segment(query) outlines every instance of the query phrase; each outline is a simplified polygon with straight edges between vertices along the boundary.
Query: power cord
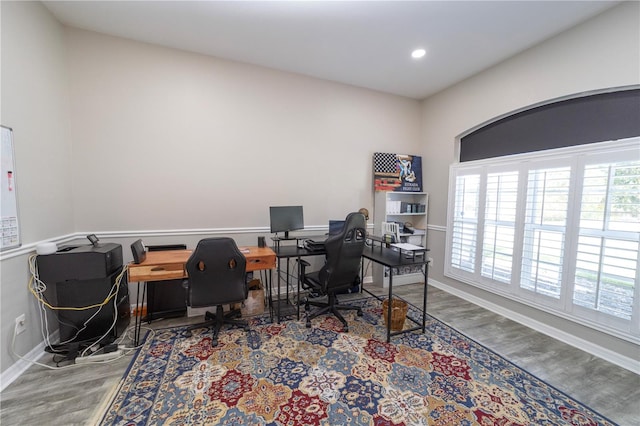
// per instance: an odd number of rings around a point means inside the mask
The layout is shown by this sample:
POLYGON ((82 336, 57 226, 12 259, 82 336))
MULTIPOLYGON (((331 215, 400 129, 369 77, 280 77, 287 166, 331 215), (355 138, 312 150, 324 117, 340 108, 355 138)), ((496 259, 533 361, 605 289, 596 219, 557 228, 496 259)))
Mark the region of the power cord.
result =
MULTIPOLYGON (((48 351, 58 355, 67 354, 66 358, 70 359, 67 351, 59 349, 65 345, 75 341, 82 331, 86 329, 88 325, 102 310, 110 301, 113 301, 113 321, 111 325, 104 334, 97 339, 92 345, 88 345, 79 355, 85 359, 89 356, 95 356, 100 352, 104 352, 104 346, 96 348, 111 332, 115 328, 119 318, 117 306, 118 302, 117 298, 122 280, 127 272, 126 264, 116 278, 109 292, 103 302, 83 307, 60 307, 51 305, 46 299, 45 294, 47 287, 45 283, 40 280, 37 265, 37 255, 34 254, 29 257, 29 265, 31 276, 28 286, 29 289, 36 299, 39 307, 38 311, 42 328, 41 332, 48 351), (77 311, 97 308, 96 312, 91 315, 83 324, 81 328, 77 328, 74 324, 68 324, 58 319, 59 323, 76 329, 75 335, 64 341, 56 345, 52 344, 50 340, 48 317, 47 318, 47 307, 53 311, 58 310, 66 310, 77 311)), ((12 344, 12 350, 15 341, 16 331, 15 329, 12 344)), ((21 359, 26 359, 16 353, 14 349, 13 353, 21 359)), ((76 352, 79 345, 75 345, 76 352)), ((73 359, 76 358, 72 353, 73 359)))
MULTIPOLYGON (((81 364, 71 364, 63 366, 58 365, 64 360, 53 360, 56 362, 56 366, 48 365, 37 361, 31 360, 17 353, 15 349, 15 342, 16 334, 14 329, 11 344, 11 350, 12 354, 18 358, 31 364, 36 365, 52 370, 58 370, 75 368, 84 366, 88 364, 103 364, 113 362, 129 354, 123 351, 121 355, 115 358, 110 359, 106 360, 88 360, 88 362, 81 364)), ((54 354, 55 359, 56 354, 54 354)))
MULTIPOLYGON (((121 342, 125 337, 129 337, 133 342, 133 338, 129 335, 134 330, 134 326, 129 326, 123 333, 121 337, 113 343, 117 343, 117 348, 122 351, 121 355, 111 359, 106 360, 102 359, 91 360, 92 356, 98 354, 96 352, 86 356, 82 357, 84 359, 83 363, 65 365, 61 367, 59 364, 64 361, 69 361, 68 357, 56 359, 56 356, 60 357, 60 354, 54 354, 53 361, 57 366, 53 366, 29 359, 17 353, 15 349, 15 339, 17 334, 15 328, 13 334, 11 344, 11 353, 18 358, 31 364, 46 368, 52 370, 68 369, 73 368, 80 367, 91 364, 103 364, 116 361, 128 355, 133 351, 137 350, 143 346, 143 344, 133 347, 126 347, 121 342)), ((156 331, 148 327, 141 327, 149 332, 148 337, 154 338, 156 331)))
MULTIPOLYGON (((14 327, 11 343, 11 353, 19 359, 41 367, 53 370, 74 368, 90 364, 101 364, 113 362, 144 346, 142 344, 132 347, 127 347, 123 342, 125 338, 129 338, 133 343, 134 339, 131 335, 135 326, 130 326, 111 344, 99 347, 100 342, 107 337, 115 327, 118 321, 117 298, 122 280, 128 270, 126 265, 122 268, 105 299, 99 303, 82 307, 66 307, 54 306, 46 300, 45 292, 47 288, 46 283, 40 280, 37 265, 37 255, 33 254, 28 260, 31 275, 28 285, 28 289, 35 296, 38 306, 38 311, 42 328, 41 333, 46 346, 53 355, 54 366, 29 359, 22 355, 18 354, 15 348, 17 329, 14 327), (66 351, 59 349, 64 345, 75 341, 79 334, 86 329, 88 325, 110 301, 113 301, 114 319, 108 330, 93 343, 84 348, 75 359, 70 359, 66 351), (52 311, 61 310, 79 311, 97 308, 96 312, 89 317, 83 324, 81 328, 77 328, 74 324, 68 324, 63 321, 58 320, 58 322, 76 329, 75 335, 59 344, 52 344, 49 329, 49 323, 47 313, 47 308, 52 311), (99 359, 103 354, 120 351, 120 354, 108 359, 99 359), (60 366, 63 361, 75 361, 80 358, 83 362, 60 366), (105 348, 109 348, 108 353, 105 348)), ((147 336, 153 338, 156 331, 148 327, 140 327, 147 331, 147 336)))

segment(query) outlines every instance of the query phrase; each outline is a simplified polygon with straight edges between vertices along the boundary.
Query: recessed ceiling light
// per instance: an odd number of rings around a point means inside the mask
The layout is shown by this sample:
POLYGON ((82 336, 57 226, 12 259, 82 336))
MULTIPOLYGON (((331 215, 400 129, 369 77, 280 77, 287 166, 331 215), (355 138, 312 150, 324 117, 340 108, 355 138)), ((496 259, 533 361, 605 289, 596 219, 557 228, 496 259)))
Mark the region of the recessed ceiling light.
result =
POLYGON ((411 54, 412 58, 417 59, 424 57, 426 53, 426 50, 424 49, 415 49, 411 54))

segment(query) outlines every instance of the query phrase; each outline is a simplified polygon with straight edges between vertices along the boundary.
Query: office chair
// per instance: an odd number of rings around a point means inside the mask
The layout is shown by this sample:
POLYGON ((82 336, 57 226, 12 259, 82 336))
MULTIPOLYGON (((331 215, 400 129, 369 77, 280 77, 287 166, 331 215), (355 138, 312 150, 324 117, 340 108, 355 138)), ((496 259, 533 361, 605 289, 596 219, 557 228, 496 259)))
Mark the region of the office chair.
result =
POLYGON ((354 284, 359 283, 359 279, 361 256, 364 248, 366 235, 365 228, 365 219, 363 213, 354 213, 348 214, 342 231, 338 234, 329 236, 325 243, 326 259, 324 266, 317 272, 306 273, 306 268, 311 265, 304 260, 300 259, 300 280, 302 287, 319 296, 328 296, 327 302, 320 302, 307 299, 305 303, 306 319, 306 327, 311 328, 311 319, 326 313, 332 313, 342 322, 344 331, 348 333, 348 324, 338 310, 356 310, 358 316, 362 316, 361 308, 353 306, 339 304, 335 293, 350 289, 354 284), (310 306, 315 306, 321 308, 311 313, 310 311, 310 306))
POLYGON ((223 324, 231 324, 244 327, 245 331, 250 329, 246 320, 232 319, 241 315, 240 310, 236 309, 225 314, 222 305, 243 302, 248 297, 248 289, 245 276, 246 260, 233 239, 223 237, 201 239, 186 264, 187 276, 188 303, 192 308, 216 306, 216 314, 207 311, 205 315, 205 322, 188 327, 185 337, 190 337, 192 330, 213 325, 212 346, 217 346, 219 332, 223 324))

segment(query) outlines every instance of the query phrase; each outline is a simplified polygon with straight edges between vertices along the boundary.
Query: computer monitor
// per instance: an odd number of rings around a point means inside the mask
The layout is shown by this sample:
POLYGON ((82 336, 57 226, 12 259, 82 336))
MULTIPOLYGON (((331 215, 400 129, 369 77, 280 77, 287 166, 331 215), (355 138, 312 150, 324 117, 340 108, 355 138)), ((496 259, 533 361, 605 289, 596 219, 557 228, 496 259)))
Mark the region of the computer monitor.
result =
POLYGON ((285 232, 284 238, 289 238, 289 231, 304 229, 303 208, 302 206, 270 206, 270 225, 271 233, 285 232))
POLYGON ((329 235, 335 235, 341 232, 344 226, 345 222, 344 220, 329 220, 329 235))

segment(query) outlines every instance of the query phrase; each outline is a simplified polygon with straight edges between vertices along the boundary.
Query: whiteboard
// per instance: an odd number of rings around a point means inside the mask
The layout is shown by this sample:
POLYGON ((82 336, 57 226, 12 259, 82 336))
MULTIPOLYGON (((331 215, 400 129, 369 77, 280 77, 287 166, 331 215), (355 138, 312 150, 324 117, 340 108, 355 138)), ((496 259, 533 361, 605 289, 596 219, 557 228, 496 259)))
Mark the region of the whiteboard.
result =
POLYGON ((16 173, 13 140, 13 132, 11 128, 0 125, 1 135, 0 159, 1 167, 0 184, 1 188, 0 193, 0 206, 2 230, 2 237, 0 241, 0 250, 5 250, 21 246, 20 237, 17 204, 16 173))

